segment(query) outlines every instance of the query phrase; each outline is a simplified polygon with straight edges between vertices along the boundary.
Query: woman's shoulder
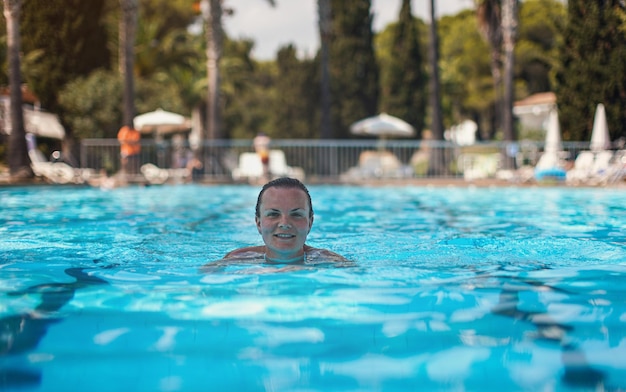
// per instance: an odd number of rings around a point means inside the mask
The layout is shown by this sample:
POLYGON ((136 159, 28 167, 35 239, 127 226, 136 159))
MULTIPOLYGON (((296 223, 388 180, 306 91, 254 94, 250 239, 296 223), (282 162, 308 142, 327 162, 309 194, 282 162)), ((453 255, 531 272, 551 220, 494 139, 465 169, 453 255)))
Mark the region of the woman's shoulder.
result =
POLYGON ((250 247, 245 247, 233 250, 226 254, 223 258, 224 259, 238 258, 236 259, 255 257, 259 255, 263 255, 265 252, 265 246, 248 246, 250 247))
POLYGON ((325 261, 335 262, 339 262, 350 261, 339 254, 326 249, 319 248, 315 248, 307 245, 305 245, 305 249, 308 261, 320 260, 325 261))

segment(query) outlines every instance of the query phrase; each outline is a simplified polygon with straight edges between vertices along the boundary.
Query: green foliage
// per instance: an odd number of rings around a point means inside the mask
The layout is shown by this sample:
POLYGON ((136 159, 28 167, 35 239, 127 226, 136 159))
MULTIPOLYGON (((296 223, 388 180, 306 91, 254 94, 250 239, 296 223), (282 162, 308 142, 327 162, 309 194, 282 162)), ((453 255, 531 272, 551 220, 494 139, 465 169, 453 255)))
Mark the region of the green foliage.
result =
POLYGON ((182 114, 189 117, 192 113, 184 103, 181 97, 181 91, 179 87, 168 80, 156 78, 150 79, 136 79, 136 100, 135 104, 138 114, 153 111, 159 108, 164 110, 182 114))
POLYGON ((528 0, 520 4, 520 21, 518 42, 516 46, 517 72, 519 79, 524 82, 522 97, 540 92, 552 91, 555 84, 559 60, 559 49, 562 44, 562 33, 566 17, 565 7, 558 0, 528 0))
POLYGON ((221 96, 223 104, 223 120, 227 134, 230 138, 241 139, 250 139, 260 132, 264 132, 273 138, 316 138, 319 133, 319 83, 317 79, 319 64, 315 59, 297 59, 295 46, 289 45, 278 50, 276 62, 256 62, 249 57, 253 42, 244 40, 242 41, 227 41, 221 64, 224 78, 221 88, 221 96))
MULTIPOLYGON (((87 77, 79 78, 67 84, 59 95, 59 102, 64 114, 63 120, 73 132, 74 136, 78 138, 115 138, 122 122, 122 107, 120 103, 122 99, 122 82, 119 75, 106 70, 97 70, 87 77)), ((136 85, 136 105, 138 113, 152 111, 158 108, 189 115, 179 95, 178 89, 172 84, 164 84, 158 80, 144 80, 138 79, 136 85)))
POLYGON ((409 0, 403 0, 398 23, 392 27, 393 39, 391 46, 391 55, 383 73, 381 88, 382 93, 381 104, 382 111, 403 119, 413 125, 419 137, 425 122, 426 102, 428 101, 428 92, 426 88, 426 66, 425 55, 420 44, 418 26, 417 21, 413 18, 409 0))
MULTIPOLYGON (((439 22, 440 52, 440 63, 442 90, 442 104, 444 112, 444 122, 449 126, 468 118, 477 121, 480 131, 479 137, 492 139, 491 133, 485 131, 492 129, 495 100, 493 79, 490 67, 490 49, 479 33, 476 16, 474 10, 465 10, 456 15, 442 17, 439 22)), ((520 99, 537 92, 550 91, 554 88, 559 61, 559 48, 562 37, 561 31, 564 18, 565 8, 558 0, 527 0, 521 4, 519 19, 519 34, 516 46, 516 73, 515 86, 516 98, 520 99)))
POLYGON ((568 5, 568 18, 565 33, 565 42, 561 56, 562 67, 558 75, 557 95, 559 104, 561 125, 564 140, 589 140, 592 128, 595 110, 598 103, 605 104, 612 139, 626 136, 626 113, 623 109, 626 105, 626 34, 620 14, 624 12, 624 3, 619 0, 610 0, 595 2, 580 0, 569 0, 568 5))
MULTIPOLYGON (((160 42, 173 31, 187 28, 193 22, 196 17, 193 8, 193 1, 187 0, 140 0, 139 7, 140 14, 139 19, 140 26, 150 26, 151 34, 144 37, 147 39, 151 38, 160 42)), ((147 42, 149 41, 138 39, 139 42, 143 41, 147 42)), ((117 4, 120 0, 115 0, 117 4)))
POLYGON ((180 68, 195 69, 199 64, 199 53, 203 53, 204 40, 202 35, 192 35, 187 32, 187 27, 192 21, 191 17, 180 13, 175 4, 164 0, 142 0, 135 47, 135 72, 138 77, 149 77, 156 72, 167 72, 173 68, 180 68), (169 15, 165 19, 163 15, 169 15))
POLYGON ((299 60, 296 56, 296 49, 290 45, 278 51, 277 60, 277 75, 273 109, 274 114, 273 129, 281 132, 281 137, 294 138, 313 138, 319 134, 319 116, 318 103, 320 99, 320 90, 316 78, 316 72, 318 68, 318 62, 311 60, 299 60))
POLYGON ((373 49, 372 16, 370 12, 371 0, 330 0, 333 12, 332 27, 333 38, 330 47, 330 72, 332 99, 332 128, 336 138, 350 138, 349 129, 350 124, 365 117, 375 115, 378 109, 379 89, 379 72, 373 49))
POLYGON ((447 123, 451 125, 468 118, 473 119, 481 117, 489 117, 494 101, 494 93, 490 67, 490 49, 479 33, 475 15, 473 11, 468 10, 453 16, 442 17, 438 24, 440 40, 440 73, 442 89, 442 104, 447 123))
MULTIPOLYGON (((613 140, 625 134, 626 56, 624 52, 626 13, 621 0, 594 2, 570 0, 568 13, 560 0, 524 0, 520 6, 519 35, 516 50, 516 94, 518 100, 532 93, 557 89, 564 140, 588 140, 596 103, 605 102, 613 140)), ((81 137, 114 137, 121 123, 122 89, 117 73, 118 33, 120 10, 119 0, 48 0, 24 2, 22 26, 22 67, 25 80, 41 99, 44 106, 58 113, 69 130, 81 137)), ((425 52, 429 39, 427 26, 404 9, 398 22, 388 26, 372 41, 370 0, 332 0, 333 37, 330 49, 333 122, 334 138, 349 138, 349 124, 381 110, 406 119, 420 129, 427 116, 422 108, 428 91, 425 82, 428 71, 425 52)), ((288 46, 280 50, 275 61, 258 62, 251 58, 252 40, 226 40, 221 65, 220 99, 225 136, 232 138, 251 138, 261 130, 276 138, 314 138, 319 136, 319 58, 298 59, 296 47, 288 46)), ((139 114, 159 107, 187 115, 195 108, 205 108, 207 91, 205 41, 203 34, 190 34, 186 27, 196 19, 190 0, 141 0, 136 45, 136 107, 139 114)), ((448 127, 468 118, 478 122, 483 137, 487 136, 494 117, 494 91, 489 48, 478 32, 475 10, 468 10, 439 20, 441 88, 444 122, 448 127)), ((8 84, 6 68, 6 31, 4 19, 0 17, 0 84, 8 84)))
POLYGON ((45 2, 37 1, 24 1, 20 26, 22 39, 22 50, 26 54, 24 68, 24 78, 41 102, 42 106, 52 111, 57 111, 57 93, 66 83, 78 77, 85 76, 95 69, 110 66, 110 55, 107 45, 107 34, 102 22, 105 0, 46 0, 45 2))
POLYGON ((122 99, 122 82, 119 75, 103 70, 99 70, 86 77, 78 78, 67 84, 59 94, 59 103, 65 115, 63 120, 73 131, 74 136, 78 138, 107 138, 116 137, 122 120, 122 107, 120 103, 122 99))
POLYGON ((251 139, 259 132, 263 131, 273 136, 274 134, 268 130, 269 126, 269 119, 272 115, 270 108, 272 100, 272 89, 276 76, 276 71, 274 63, 256 63, 250 56, 253 44, 249 39, 241 41, 227 41, 221 63, 223 78, 220 91, 221 97, 224 128, 228 137, 238 139, 251 139))

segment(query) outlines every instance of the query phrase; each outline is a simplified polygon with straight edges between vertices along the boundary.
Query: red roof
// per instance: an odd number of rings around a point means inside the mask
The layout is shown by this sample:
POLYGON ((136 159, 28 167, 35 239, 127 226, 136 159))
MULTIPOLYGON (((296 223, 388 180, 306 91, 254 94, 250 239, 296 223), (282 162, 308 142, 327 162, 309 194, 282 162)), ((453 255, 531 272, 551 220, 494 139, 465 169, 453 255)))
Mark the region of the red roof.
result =
MULTIPOLYGON (((34 104, 38 103, 39 101, 38 97, 25 85, 22 85, 22 99, 23 103, 27 103, 34 104)), ((9 86, 1 86, 0 89, 0 95, 4 96, 8 96, 10 95, 10 91, 9 86)))
POLYGON ((514 106, 526 106, 546 104, 556 104, 556 95, 552 92, 543 92, 531 95, 514 103, 514 106))

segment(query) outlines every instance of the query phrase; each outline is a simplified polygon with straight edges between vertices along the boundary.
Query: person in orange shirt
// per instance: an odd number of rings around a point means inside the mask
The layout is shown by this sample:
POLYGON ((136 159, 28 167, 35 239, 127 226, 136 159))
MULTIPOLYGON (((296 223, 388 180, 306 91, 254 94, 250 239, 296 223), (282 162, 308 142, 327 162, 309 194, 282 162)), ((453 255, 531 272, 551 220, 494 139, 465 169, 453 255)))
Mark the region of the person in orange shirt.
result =
POLYGON ((124 173, 135 174, 139 172, 139 155, 141 151, 141 145, 140 140, 141 136, 139 131, 129 126, 123 126, 119 131, 117 137, 120 144, 121 169, 124 173))

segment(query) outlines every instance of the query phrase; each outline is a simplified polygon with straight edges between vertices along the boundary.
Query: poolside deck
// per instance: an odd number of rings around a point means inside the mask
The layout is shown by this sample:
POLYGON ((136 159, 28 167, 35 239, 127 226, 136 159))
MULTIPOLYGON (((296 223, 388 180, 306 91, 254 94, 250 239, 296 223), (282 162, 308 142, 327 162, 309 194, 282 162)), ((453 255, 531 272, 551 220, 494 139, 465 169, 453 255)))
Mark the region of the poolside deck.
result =
MULTIPOLYGON (((550 181, 538 182, 534 180, 519 181, 491 178, 468 180, 461 178, 447 178, 425 177, 423 178, 383 179, 366 179, 343 181, 339 178, 335 179, 323 178, 319 179, 313 178, 307 178, 305 182, 309 184, 353 185, 370 187, 393 186, 449 187, 476 187, 480 188, 493 187, 559 187, 582 188, 595 188, 626 189, 626 180, 606 185, 572 184, 564 182, 550 181)), ((40 177, 17 179, 11 178, 6 168, 0 168, 0 186, 16 186, 51 185, 48 181, 40 177)), ((206 179, 195 183, 209 185, 242 184, 248 184, 228 180, 206 179)), ((137 185, 144 186, 148 185, 157 186, 141 178, 137 178, 128 182, 129 185, 137 185)), ((65 185, 55 184, 57 186, 91 186, 87 184, 69 184, 65 185)))

